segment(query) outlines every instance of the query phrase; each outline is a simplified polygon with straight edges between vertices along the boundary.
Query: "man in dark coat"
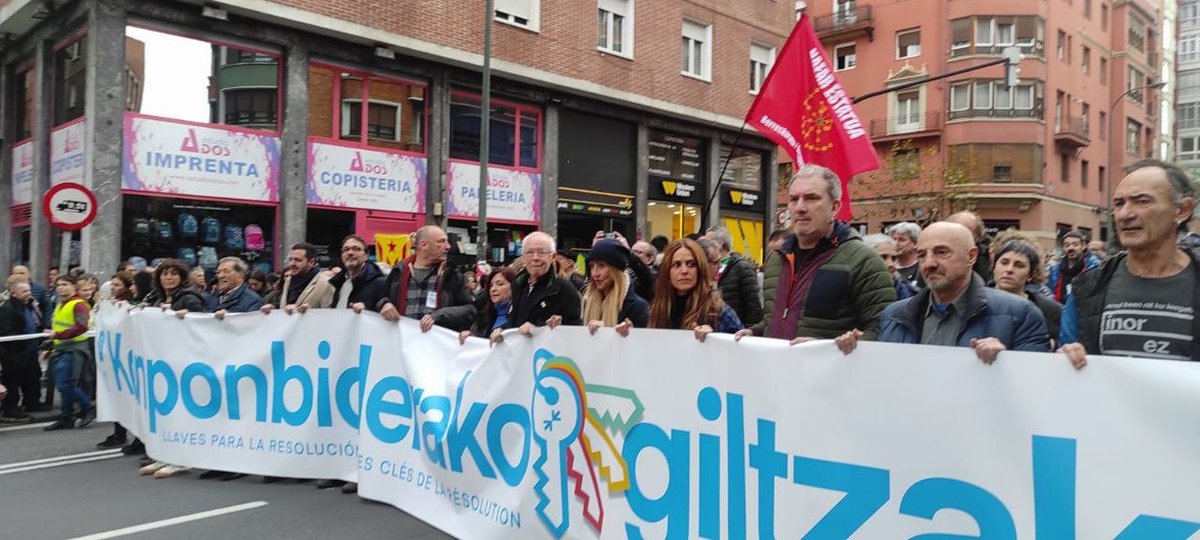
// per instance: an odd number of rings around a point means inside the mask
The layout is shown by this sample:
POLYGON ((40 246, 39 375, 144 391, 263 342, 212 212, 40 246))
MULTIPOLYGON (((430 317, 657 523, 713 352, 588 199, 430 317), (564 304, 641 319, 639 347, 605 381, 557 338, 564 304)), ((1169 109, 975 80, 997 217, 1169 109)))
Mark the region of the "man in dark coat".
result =
POLYGON ((357 235, 348 235, 341 244, 341 254, 344 270, 329 280, 336 289, 333 307, 340 309, 350 308, 360 313, 364 308, 376 312, 382 307, 380 300, 386 297, 385 277, 379 267, 368 260, 365 241, 357 235))
POLYGON ((458 332, 469 329, 475 320, 476 312, 471 292, 466 289, 462 274, 449 267, 447 257, 450 247, 447 234, 437 225, 421 227, 414 235, 413 241, 414 249, 413 254, 392 269, 385 281, 386 294, 379 302, 378 310, 385 319, 394 321, 403 316, 419 320, 422 331, 427 332, 435 325, 458 332))
MULTIPOLYGON (((40 387, 41 371, 37 358, 37 351, 40 340, 32 339, 0 344, 0 380, 9 390, 2 403, 2 414, 5 420, 29 421, 28 412, 40 410, 40 387)), ((11 276, 7 283, 9 298, 0 305, 0 336, 26 335, 39 333, 42 326, 40 307, 34 299, 29 281, 20 276, 11 276)))
MULTIPOLYGON (((527 235, 522 243, 525 262, 525 273, 519 276, 513 286, 513 302, 510 319, 505 328, 518 328, 521 334, 529 336, 535 327, 561 324, 582 326, 581 309, 581 296, 570 282, 558 276, 553 268, 555 249, 554 239, 545 233, 539 231, 527 235)), ((496 329, 491 335, 493 342, 501 340, 501 329, 496 329)))
POLYGON ((717 282, 723 299, 736 313, 744 325, 749 326, 757 324, 762 320, 763 313, 757 274, 757 265, 752 261, 732 251, 732 234, 723 227, 713 227, 708 230, 706 238, 717 244, 720 262, 716 270, 717 282))

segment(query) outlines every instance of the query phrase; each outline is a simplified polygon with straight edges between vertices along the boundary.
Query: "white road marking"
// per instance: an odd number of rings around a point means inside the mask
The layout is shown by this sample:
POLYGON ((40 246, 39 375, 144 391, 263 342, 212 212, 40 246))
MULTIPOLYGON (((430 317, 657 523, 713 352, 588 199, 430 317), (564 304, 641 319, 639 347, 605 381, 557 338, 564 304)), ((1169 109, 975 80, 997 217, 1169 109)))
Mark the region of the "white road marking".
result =
POLYGON ((0 471, 53 462, 71 460, 96 456, 120 454, 121 449, 109 449, 107 450, 95 451, 76 454, 72 454, 20 462, 0 464, 0 471))
POLYGON ((51 468, 69 465, 98 461, 119 458, 123 456, 119 454, 109 454, 69 460, 56 461, 23 467, 0 470, 0 476, 17 473, 51 468))
POLYGON ((47 421, 47 422, 36 423, 32 424, 25 424, 7 427, 0 428, 0 432, 16 431, 37 428, 46 426, 51 424, 52 422, 47 421))
POLYGON ((132 526, 73 538, 69 540, 104 540, 172 526, 219 516, 262 507, 268 505, 266 501, 261 500, 252 502, 220 508, 132 526))

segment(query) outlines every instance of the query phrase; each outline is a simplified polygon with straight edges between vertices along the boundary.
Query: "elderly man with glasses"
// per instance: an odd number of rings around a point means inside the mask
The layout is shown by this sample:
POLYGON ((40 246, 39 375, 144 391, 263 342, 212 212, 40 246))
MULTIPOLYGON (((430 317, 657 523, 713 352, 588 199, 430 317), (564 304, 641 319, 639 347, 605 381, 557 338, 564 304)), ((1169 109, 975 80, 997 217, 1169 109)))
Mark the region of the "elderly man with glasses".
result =
POLYGON ((491 336, 493 342, 500 341, 502 329, 517 328, 521 334, 529 336, 535 327, 544 326, 554 327, 559 324, 582 325, 581 312, 581 296, 573 285, 554 271, 555 241, 550 235, 539 231, 527 235, 522 243, 525 272, 519 276, 512 286, 512 305, 508 323, 504 327, 494 330, 491 336))

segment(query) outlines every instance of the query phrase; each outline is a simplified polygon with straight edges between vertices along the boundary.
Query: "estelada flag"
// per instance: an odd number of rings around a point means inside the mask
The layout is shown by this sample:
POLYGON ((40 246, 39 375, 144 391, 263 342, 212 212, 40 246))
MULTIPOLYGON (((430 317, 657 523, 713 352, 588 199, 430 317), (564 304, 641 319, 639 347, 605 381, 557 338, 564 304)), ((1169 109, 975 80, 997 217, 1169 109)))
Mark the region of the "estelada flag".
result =
POLYGON ((843 220, 851 219, 849 181, 854 175, 880 168, 879 161, 866 129, 853 107, 851 98, 836 78, 834 71, 812 27, 808 16, 804 15, 797 23, 762 86, 746 117, 746 122, 787 150, 796 165, 808 163, 824 166, 835 172, 842 180, 842 204, 837 218, 843 220))
POLYGON ((376 233, 375 238, 376 254, 377 260, 386 264, 390 267, 395 267, 408 256, 410 248, 411 239, 409 234, 392 234, 376 233))

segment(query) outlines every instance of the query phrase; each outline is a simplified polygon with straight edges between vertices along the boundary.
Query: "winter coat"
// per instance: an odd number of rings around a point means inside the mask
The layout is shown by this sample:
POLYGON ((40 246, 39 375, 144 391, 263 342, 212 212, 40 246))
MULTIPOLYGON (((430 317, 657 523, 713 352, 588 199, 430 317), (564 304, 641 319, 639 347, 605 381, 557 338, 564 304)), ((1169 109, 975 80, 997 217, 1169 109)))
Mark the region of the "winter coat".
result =
POLYGON ((507 328, 517 328, 527 322, 543 327, 550 316, 557 315, 562 317, 562 324, 580 326, 584 324, 581 318, 581 295, 570 282, 553 274, 544 275, 541 279, 546 281, 542 283, 530 295, 530 285, 528 273, 522 273, 513 284, 513 305, 507 328))
MULTIPOLYGON (((986 287, 982 278, 972 272, 971 282, 964 294, 966 301, 964 312, 964 321, 955 344, 960 347, 968 347, 971 339, 993 337, 1001 341, 1007 349, 1034 352, 1050 352, 1049 336, 1042 314, 1032 302, 1009 293, 986 287)), ((916 344, 920 343, 925 318, 931 298, 931 292, 927 287, 910 299, 896 302, 888 306, 882 313, 878 341, 883 342, 916 344)))
POLYGON ((753 261, 736 254, 731 254, 729 260, 720 276, 718 283, 723 301, 735 311, 744 325, 756 325, 763 319, 763 311, 759 291, 757 275, 757 267, 753 261))
POLYGON ((179 311, 184 310, 195 313, 203 313, 207 311, 204 297, 202 293, 191 287, 181 287, 176 289, 170 298, 164 298, 161 290, 157 289, 153 290, 145 299, 142 305, 149 307, 160 307, 165 304, 169 304, 172 310, 179 311))
MULTIPOLYGON (((1064 304, 1069 297, 1071 292, 1067 290, 1067 284, 1061 283, 1063 275, 1062 271, 1067 262, 1065 258, 1051 267, 1047 284, 1047 286, 1052 292, 1054 300, 1064 304)), ((1081 274, 1100 266, 1101 262, 1099 258, 1092 254, 1086 253, 1084 261, 1084 268, 1081 274)))
MULTIPOLYGON (((312 277, 297 298, 295 305, 306 304, 312 308, 327 308, 332 307, 335 294, 335 287, 330 283, 331 273, 314 268, 316 275, 312 277)), ((284 276, 284 284, 279 296, 279 303, 285 304, 293 282, 293 276, 284 276)))
POLYGON ((798 241, 794 234, 789 235, 779 250, 770 253, 765 264, 764 293, 765 302, 763 320, 752 328, 755 334, 781 338, 808 337, 820 339, 833 339, 850 330, 857 329, 864 332, 864 339, 873 340, 879 331, 879 314, 896 299, 893 277, 874 250, 862 242, 859 234, 843 222, 836 222, 832 234, 823 239, 808 254, 809 260, 818 263, 817 269, 801 274, 796 274, 794 262, 798 241))
MULTIPOLYGON (((356 303, 363 303, 368 310, 377 311, 382 307, 378 302, 388 294, 385 285, 385 277, 377 265, 368 261, 361 272, 352 279, 353 289, 350 293, 347 305, 350 306, 356 303)), ((330 307, 338 305, 342 292, 342 288, 347 278, 347 272, 343 270, 329 280, 330 284, 334 286, 336 290, 330 307)))
MULTIPOLYGON (((437 269, 435 288, 437 298, 436 307, 432 314, 436 325, 458 332, 471 329, 476 317, 476 308, 471 293, 466 290, 463 275, 449 267, 444 261, 437 269)), ((386 296, 380 299, 376 311, 381 311, 384 305, 391 303, 402 315, 405 311, 412 266, 415 261, 415 256, 410 256, 400 264, 392 268, 385 280, 386 296)))
POLYGON ((242 283, 227 293, 214 292, 206 294, 206 309, 210 312, 224 310, 233 313, 244 313, 256 311, 262 307, 263 301, 259 295, 249 288, 246 283, 242 283))

